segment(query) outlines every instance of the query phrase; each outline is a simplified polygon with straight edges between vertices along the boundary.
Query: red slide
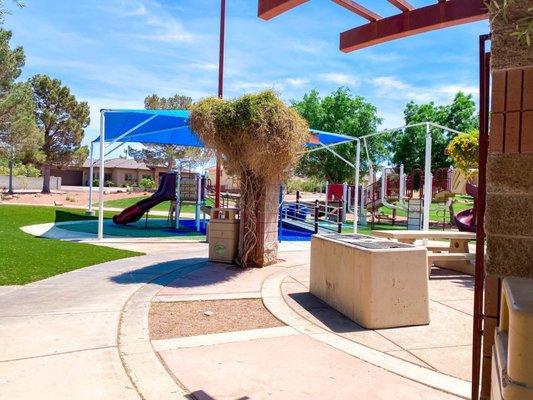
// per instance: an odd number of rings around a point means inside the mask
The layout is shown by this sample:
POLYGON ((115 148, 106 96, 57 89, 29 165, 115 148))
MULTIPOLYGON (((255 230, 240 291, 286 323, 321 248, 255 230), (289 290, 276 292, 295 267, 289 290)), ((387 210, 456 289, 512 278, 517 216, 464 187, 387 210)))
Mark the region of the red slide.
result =
POLYGON ((458 213, 455 217, 455 223, 459 231, 472 232, 476 232, 476 220, 475 215, 476 205, 478 190, 477 186, 467 183, 466 188, 466 193, 474 198, 474 208, 464 210, 458 213))
POLYGON ((141 219, 146 212, 161 202, 176 199, 176 173, 167 173, 161 176, 159 188, 153 195, 148 198, 144 199, 125 209, 119 214, 113 216, 113 223, 121 225, 135 222, 141 219))

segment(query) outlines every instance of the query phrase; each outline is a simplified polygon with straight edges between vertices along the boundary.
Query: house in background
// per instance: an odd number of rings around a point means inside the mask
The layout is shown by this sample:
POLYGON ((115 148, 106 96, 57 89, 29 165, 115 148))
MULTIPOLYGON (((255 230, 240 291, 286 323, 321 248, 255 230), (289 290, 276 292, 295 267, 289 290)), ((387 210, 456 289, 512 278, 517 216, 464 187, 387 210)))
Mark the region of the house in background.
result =
MULTIPOLYGON (((221 180, 221 191, 231 193, 239 193, 240 189, 240 185, 238 179, 229 175, 222 167, 221 180)), ((213 166, 206 169, 206 171, 210 185, 215 185, 216 179, 216 166, 213 166)))
MULTIPOLYGON (((159 183, 159 179, 161 175, 167 172, 166 166, 149 166, 142 162, 138 162, 133 159, 117 158, 105 160, 105 166, 104 170, 105 182, 112 181, 115 186, 134 185, 144 178, 149 178, 155 181, 157 186, 159 183)), ((89 160, 86 160, 82 166, 72 166, 52 167, 51 172, 51 176, 60 177, 62 186, 89 186, 89 160)), ((93 179, 98 179, 99 174, 98 161, 96 161, 93 170, 93 179)))

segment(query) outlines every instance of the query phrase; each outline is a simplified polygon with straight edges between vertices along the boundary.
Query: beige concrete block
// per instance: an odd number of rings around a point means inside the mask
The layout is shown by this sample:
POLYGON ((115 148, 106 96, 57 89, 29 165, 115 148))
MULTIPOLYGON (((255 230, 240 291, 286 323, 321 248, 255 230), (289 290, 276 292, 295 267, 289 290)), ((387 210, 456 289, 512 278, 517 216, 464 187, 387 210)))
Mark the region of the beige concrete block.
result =
POLYGON ((500 325, 499 330, 506 334, 507 340, 502 340, 499 346, 509 346, 502 349, 506 356, 507 363, 506 368, 507 374, 511 380, 521 385, 533 388, 533 375, 532 371, 533 361, 533 279, 529 279, 512 277, 506 277, 502 283, 502 292, 500 325))
POLYGON ((501 277, 508 276, 533 277, 533 238, 519 237, 506 237, 489 234, 487 237, 487 247, 485 267, 487 273, 501 277))
POLYGON ((311 248, 311 268, 310 291, 325 302, 362 326, 373 329, 425 324, 429 324, 428 286, 427 279, 427 252, 425 248, 413 247, 382 249, 371 249, 321 236, 313 236, 311 248))
POLYGON ((485 224, 485 231, 489 234, 521 236, 533 236, 533 196, 526 196, 519 194, 495 193, 489 193, 487 196, 485 224))
POLYGON ((533 193, 533 154, 491 154, 488 156, 487 173, 487 193, 533 193))

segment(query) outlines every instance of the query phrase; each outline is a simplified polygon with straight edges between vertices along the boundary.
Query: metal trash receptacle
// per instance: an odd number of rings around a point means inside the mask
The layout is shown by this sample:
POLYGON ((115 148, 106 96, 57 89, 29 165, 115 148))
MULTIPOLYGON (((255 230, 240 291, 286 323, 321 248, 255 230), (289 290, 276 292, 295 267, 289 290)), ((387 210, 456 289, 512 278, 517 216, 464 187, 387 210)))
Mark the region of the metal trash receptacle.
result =
POLYGON ((239 240, 239 229, 240 225, 239 214, 239 209, 235 208, 213 208, 211 211, 211 216, 208 228, 209 260, 212 261, 227 263, 233 263, 237 256, 239 240))

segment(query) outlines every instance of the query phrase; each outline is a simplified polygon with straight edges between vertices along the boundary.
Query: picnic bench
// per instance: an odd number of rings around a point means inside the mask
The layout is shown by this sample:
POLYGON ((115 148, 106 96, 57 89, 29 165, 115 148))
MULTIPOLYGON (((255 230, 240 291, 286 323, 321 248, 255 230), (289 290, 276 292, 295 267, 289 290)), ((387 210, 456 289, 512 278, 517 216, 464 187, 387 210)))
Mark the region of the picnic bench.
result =
POLYGON ((377 237, 381 237, 396 240, 403 243, 414 244, 416 240, 434 240, 445 239, 449 240, 449 245, 445 245, 441 246, 434 243, 426 246, 428 250, 428 270, 433 265, 443 268, 449 269, 471 275, 474 275, 475 269, 473 263, 475 259, 475 254, 469 252, 469 241, 477 239, 475 233, 455 231, 445 231, 433 230, 429 231, 419 230, 375 230, 371 233, 377 237))

